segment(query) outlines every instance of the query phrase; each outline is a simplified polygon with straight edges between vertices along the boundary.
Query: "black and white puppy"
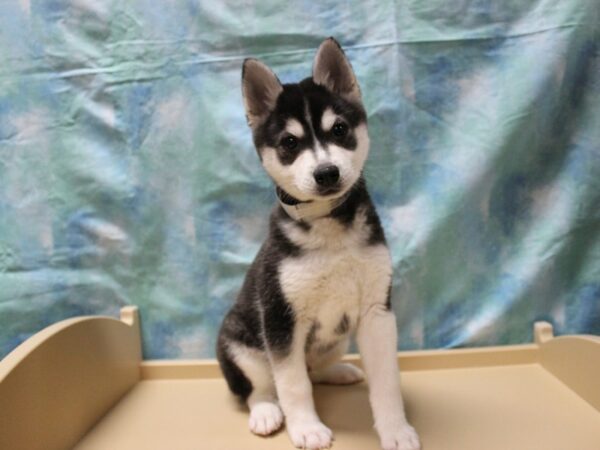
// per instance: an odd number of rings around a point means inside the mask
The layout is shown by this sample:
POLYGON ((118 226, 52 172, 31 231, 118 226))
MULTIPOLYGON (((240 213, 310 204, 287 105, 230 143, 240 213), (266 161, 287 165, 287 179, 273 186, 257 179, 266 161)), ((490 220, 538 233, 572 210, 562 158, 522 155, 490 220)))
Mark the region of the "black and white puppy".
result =
POLYGON ((237 301, 224 319, 218 339, 217 356, 231 391, 246 401, 250 410, 249 426, 252 432, 265 436, 280 428, 285 417, 288 433, 295 447, 314 449, 328 448, 332 442, 332 432, 320 420, 315 410, 311 383, 349 384, 364 380, 364 373, 354 365, 338 362, 348 347, 350 336, 356 336, 369 385, 369 396, 376 427, 384 450, 415 450, 420 448, 418 436, 406 420, 401 396, 396 355, 397 336, 396 321, 390 306, 392 265, 382 228, 361 173, 369 150, 366 116, 358 84, 350 64, 338 43, 331 37, 322 43, 315 57, 312 76, 296 84, 282 84, 267 66, 255 59, 247 59, 243 64, 242 89, 247 117, 261 162, 275 184, 279 201, 271 214, 269 234, 249 270, 237 301))

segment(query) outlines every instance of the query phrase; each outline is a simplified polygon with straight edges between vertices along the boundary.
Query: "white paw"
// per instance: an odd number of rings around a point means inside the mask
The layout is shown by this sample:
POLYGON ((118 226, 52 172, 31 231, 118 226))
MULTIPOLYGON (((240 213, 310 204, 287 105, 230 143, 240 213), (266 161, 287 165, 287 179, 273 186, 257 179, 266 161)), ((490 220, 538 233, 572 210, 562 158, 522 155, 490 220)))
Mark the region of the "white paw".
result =
POLYGON ((258 435, 268 435, 278 430, 281 426, 283 422, 283 415, 279 406, 273 403, 265 402, 254 404, 251 410, 249 420, 249 427, 252 432, 258 435))
POLYGON ((347 363, 338 363, 319 371, 314 372, 316 373, 311 374, 311 378, 314 383, 320 383, 340 385, 345 385, 357 383, 363 381, 365 377, 363 371, 355 365, 347 363))
POLYGON ((386 431, 380 432, 382 450, 420 450, 421 448, 419 438, 414 428, 407 423, 406 423, 399 428, 393 429, 388 432, 386 431))
POLYGON ((314 450, 329 448, 332 445, 333 435, 330 429, 320 422, 316 421, 291 423, 288 421, 287 429, 292 443, 298 448, 314 450))

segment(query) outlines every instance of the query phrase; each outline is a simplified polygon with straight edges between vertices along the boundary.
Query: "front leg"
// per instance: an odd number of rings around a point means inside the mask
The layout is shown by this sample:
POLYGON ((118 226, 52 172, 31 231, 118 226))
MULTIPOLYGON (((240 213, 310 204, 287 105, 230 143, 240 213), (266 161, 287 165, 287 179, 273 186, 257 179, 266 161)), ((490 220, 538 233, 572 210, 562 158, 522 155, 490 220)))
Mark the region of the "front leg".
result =
POLYGON ((369 398, 374 417, 375 427, 380 437, 382 448, 386 450, 416 450, 420 449, 419 439, 414 429, 406 420, 400 388, 397 360, 397 333, 395 316, 385 303, 385 294, 382 294, 381 302, 371 303, 365 306, 362 312, 357 332, 357 339, 361 356, 369 386, 369 398))
POLYGON ((278 351, 271 352, 271 362, 278 398, 286 419, 286 427, 291 440, 296 447, 308 449, 322 449, 330 447, 333 438, 331 430, 322 423, 316 412, 312 392, 312 385, 307 370, 304 348, 308 329, 296 323, 293 330, 293 338, 289 348, 286 352, 278 351))

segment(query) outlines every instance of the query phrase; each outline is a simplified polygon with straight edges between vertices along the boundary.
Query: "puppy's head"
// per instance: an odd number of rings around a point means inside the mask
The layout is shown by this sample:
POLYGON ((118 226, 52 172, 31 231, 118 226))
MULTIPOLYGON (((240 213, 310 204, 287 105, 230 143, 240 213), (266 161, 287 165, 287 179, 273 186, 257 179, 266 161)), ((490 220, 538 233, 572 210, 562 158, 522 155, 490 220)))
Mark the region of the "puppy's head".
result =
POLYGON ((247 59, 244 63, 242 77, 242 90, 247 119, 252 130, 255 144, 265 170, 279 187, 300 201, 331 199, 344 195, 360 177, 369 149, 366 116, 361 100, 360 90, 351 66, 340 46, 332 37, 321 44, 315 57, 312 76, 296 84, 281 84, 277 77, 266 65, 255 59, 247 59))

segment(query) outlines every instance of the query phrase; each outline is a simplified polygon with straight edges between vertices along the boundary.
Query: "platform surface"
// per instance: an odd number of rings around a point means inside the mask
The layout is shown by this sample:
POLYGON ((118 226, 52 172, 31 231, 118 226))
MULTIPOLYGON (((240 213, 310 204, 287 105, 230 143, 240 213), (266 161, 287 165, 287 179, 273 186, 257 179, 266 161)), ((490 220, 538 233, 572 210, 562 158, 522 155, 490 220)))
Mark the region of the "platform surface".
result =
MULTIPOLYGON (((248 411, 229 393, 215 360, 142 361, 138 309, 129 306, 122 309, 120 319, 93 316, 69 319, 50 326, 26 341, 0 362, 0 450, 212 450, 293 449, 284 429, 270 438, 255 437, 248 429, 248 411)), ((408 419, 420 434, 424 450, 600 450, 600 337, 583 335, 554 337, 551 324, 540 322, 534 325, 535 343, 511 346, 464 349, 399 352, 398 358, 408 419)), ((334 450, 378 450, 380 444, 373 428, 366 383, 351 386, 315 386, 314 393, 319 414, 335 435, 334 450)), ((346 355, 345 361, 360 365, 359 355, 346 355)))
MULTIPOLYGON (((537 363, 507 366, 408 371, 402 375, 402 385, 409 419, 420 434, 424 450, 600 450, 600 413, 537 363)), ((284 429, 271 437, 265 438, 252 435, 247 427, 248 413, 246 407, 238 403, 229 393, 223 379, 141 380, 77 445, 76 450, 211 450, 294 449, 284 429)), ((333 430, 335 437, 333 448, 341 450, 375 450, 380 448, 373 425, 365 383, 352 386, 316 386, 314 393, 318 411, 324 423, 333 430)))

